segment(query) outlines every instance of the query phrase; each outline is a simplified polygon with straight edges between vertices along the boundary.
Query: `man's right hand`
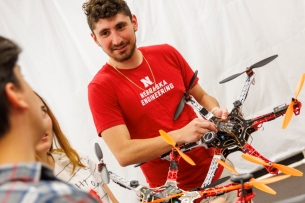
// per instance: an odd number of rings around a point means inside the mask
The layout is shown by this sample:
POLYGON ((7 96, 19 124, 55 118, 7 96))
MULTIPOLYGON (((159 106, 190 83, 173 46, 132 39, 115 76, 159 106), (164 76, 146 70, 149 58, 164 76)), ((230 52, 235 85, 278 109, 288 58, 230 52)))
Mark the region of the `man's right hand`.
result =
POLYGON ((205 133, 209 131, 215 131, 213 132, 217 133, 216 125, 213 123, 209 121, 202 119, 198 118, 194 118, 189 124, 182 128, 178 130, 174 131, 173 130, 170 134, 173 138, 178 144, 179 145, 183 143, 190 143, 198 141, 205 133))

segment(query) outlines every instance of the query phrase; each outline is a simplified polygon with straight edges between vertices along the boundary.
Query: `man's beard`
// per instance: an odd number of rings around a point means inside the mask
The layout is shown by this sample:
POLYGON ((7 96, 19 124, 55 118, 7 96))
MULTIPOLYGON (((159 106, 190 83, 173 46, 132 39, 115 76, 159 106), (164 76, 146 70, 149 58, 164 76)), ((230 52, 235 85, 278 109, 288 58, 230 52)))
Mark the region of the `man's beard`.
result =
MULTIPOLYGON (((131 49, 129 53, 128 52, 128 50, 124 51, 126 52, 120 53, 118 54, 123 55, 125 55, 125 56, 123 57, 117 57, 114 55, 111 56, 112 55, 108 55, 110 56, 117 62, 120 62, 121 63, 130 59, 133 55, 135 51, 136 47, 136 38, 135 41, 134 45, 131 49), (125 54, 126 54, 128 55, 126 55, 125 54)), ((123 42, 119 45, 115 46, 115 47, 119 47, 126 46, 130 44, 130 41, 126 42, 123 42)), ((112 51, 114 50, 114 46, 113 48, 112 46, 112 51)))

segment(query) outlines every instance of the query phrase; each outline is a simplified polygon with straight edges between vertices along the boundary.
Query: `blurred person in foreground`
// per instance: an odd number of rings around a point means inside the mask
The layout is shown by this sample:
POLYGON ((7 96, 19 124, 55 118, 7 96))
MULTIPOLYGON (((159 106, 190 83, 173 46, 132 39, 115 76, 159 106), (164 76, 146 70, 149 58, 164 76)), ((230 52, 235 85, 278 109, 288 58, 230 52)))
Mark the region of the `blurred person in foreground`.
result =
POLYGON ((95 162, 91 160, 89 156, 82 152, 72 148, 67 138, 63 133, 55 116, 45 101, 37 94, 39 98, 39 104, 42 108, 44 121, 47 127, 43 138, 41 138, 36 147, 36 153, 41 161, 49 165, 53 171, 55 176, 56 177, 70 184, 83 191, 94 195, 104 203, 110 203, 110 198, 113 203, 118 203, 118 202, 106 184, 104 184, 98 171, 98 166, 95 162))
POLYGON ((48 166, 35 161, 35 147, 44 135, 47 127, 43 119, 43 111, 39 99, 21 75, 20 67, 16 63, 21 50, 17 45, 10 40, 0 36, 0 155, 0 202, 6 203, 25 202, 23 203, 40 202, 99 202, 94 197, 75 188, 55 178, 52 171, 48 166))

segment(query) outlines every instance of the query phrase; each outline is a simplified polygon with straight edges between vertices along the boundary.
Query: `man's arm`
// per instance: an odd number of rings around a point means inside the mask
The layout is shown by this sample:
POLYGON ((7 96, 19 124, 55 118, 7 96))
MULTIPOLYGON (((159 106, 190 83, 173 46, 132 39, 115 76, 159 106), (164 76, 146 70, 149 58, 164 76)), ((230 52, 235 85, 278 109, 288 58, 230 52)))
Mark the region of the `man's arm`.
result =
MULTIPOLYGON (((129 132, 126 126, 122 124, 107 129, 101 132, 101 135, 111 151, 114 155, 121 166, 127 166, 132 164, 136 164, 149 161, 158 157, 171 150, 172 146, 166 143, 161 136, 153 138, 143 139, 131 139, 129 132)), ((169 132, 168 133, 178 144, 195 142, 199 140, 202 135, 209 131, 213 131, 216 132, 216 126, 212 123, 203 119, 196 118, 187 125, 181 129, 169 132)))
POLYGON ((201 87, 198 83, 188 92, 196 99, 196 101, 209 111, 214 110, 213 111, 212 113, 216 116, 221 117, 223 118, 221 119, 226 119, 228 115, 229 114, 227 109, 225 108, 219 108, 219 104, 217 100, 213 97, 207 94, 201 87))

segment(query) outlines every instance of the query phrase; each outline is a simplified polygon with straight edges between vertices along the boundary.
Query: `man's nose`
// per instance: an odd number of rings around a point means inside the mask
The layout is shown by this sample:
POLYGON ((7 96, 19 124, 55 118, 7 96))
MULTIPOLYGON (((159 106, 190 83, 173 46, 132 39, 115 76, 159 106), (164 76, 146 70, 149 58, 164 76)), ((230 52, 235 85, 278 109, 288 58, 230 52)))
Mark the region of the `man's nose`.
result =
POLYGON ((113 37, 112 41, 113 45, 120 45, 122 43, 123 39, 119 34, 115 33, 113 33, 113 37))

